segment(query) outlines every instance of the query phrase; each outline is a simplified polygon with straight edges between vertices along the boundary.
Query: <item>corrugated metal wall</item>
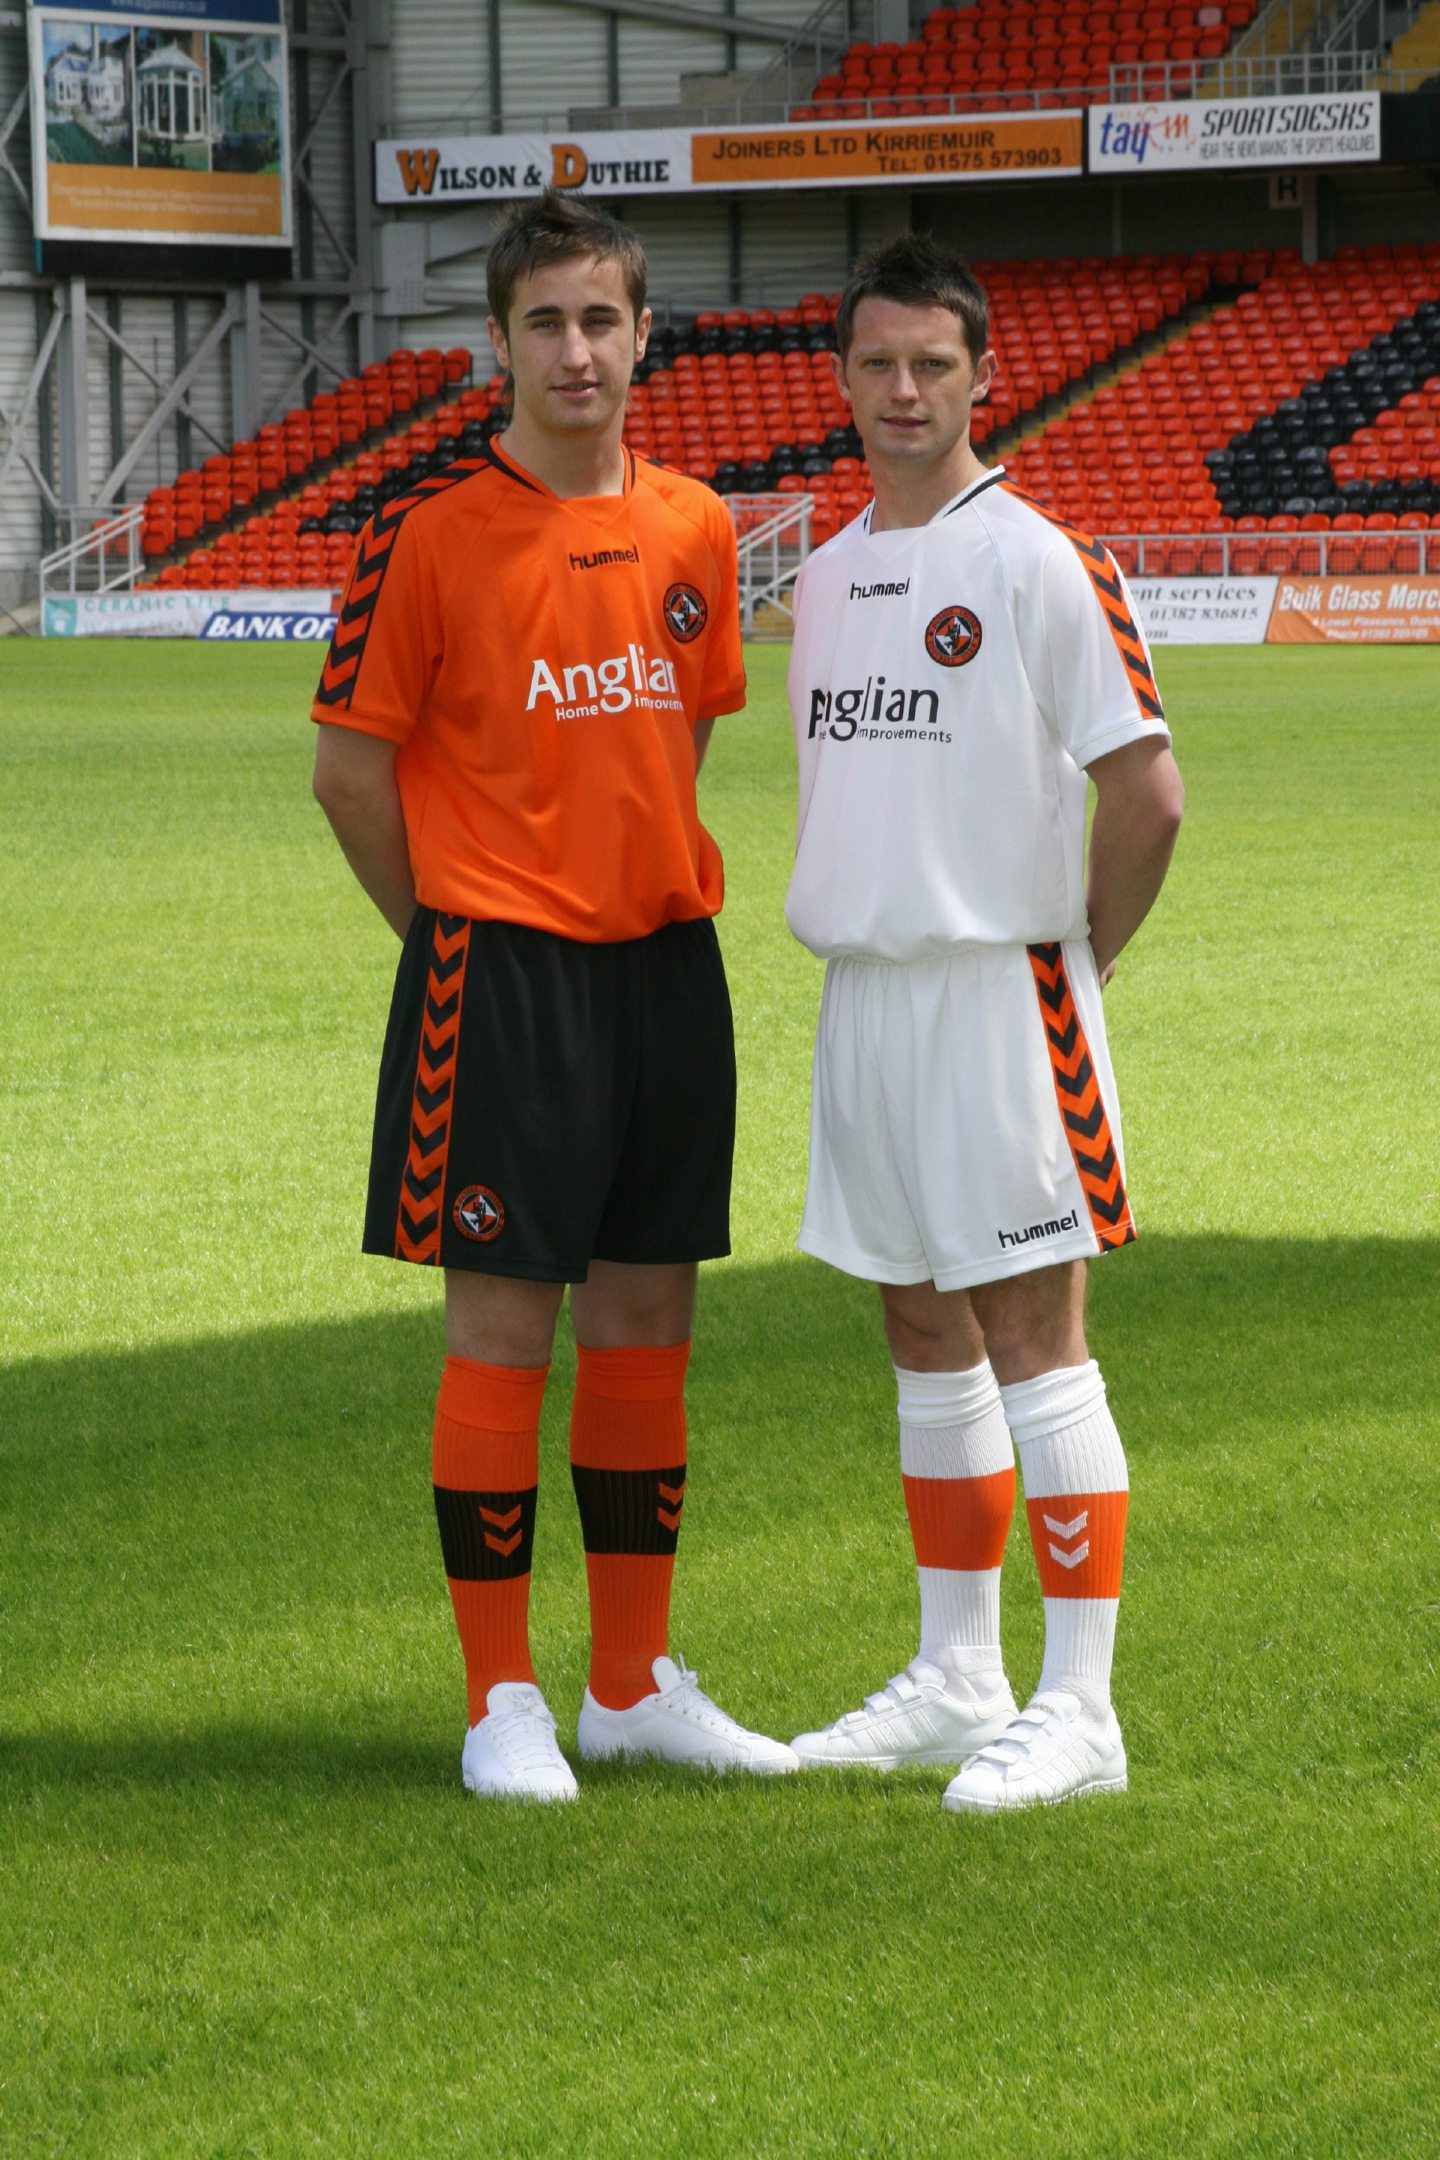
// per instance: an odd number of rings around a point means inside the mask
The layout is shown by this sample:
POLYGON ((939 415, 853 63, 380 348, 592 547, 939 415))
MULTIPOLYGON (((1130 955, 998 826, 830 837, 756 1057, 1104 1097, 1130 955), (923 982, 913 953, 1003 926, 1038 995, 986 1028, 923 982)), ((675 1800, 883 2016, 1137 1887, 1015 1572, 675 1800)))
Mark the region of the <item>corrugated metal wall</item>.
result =
MULTIPOLYGON (((630 108, 677 103, 683 78, 765 67, 778 50, 772 42, 734 37, 724 0, 689 0, 714 23, 686 28, 543 0, 389 0, 388 42, 376 49, 370 92, 376 134, 448 122, 469 132, 487 132, 497 102, 510 125, 618 104, 630 108)), ((738 237, 740 298, 755 304, 838 283, 853 227, 839 195, 746 199, 735 216, 727 199, 636 199, 616 205, 647 243, 657 304, 681 312, 730 300, 738 237)), ((322 212, 298 209, 296 271, 316 278, 352 283, 351 257, 365 245, 355 199, 354 129, 349 91, 343 89, 324 107, 309 165, 322 212)), ((88 296, 162 385, 171 380, 216 320, 223 298, 157 281, 154 291, 125 290, 114 299, 92 278, 88 296)), ((168 422, 133 471, 124 494, 132 501, 214 447, 204 430, 231 441, 231 353, 223 346, 189 393, 198 420, 168 422)), ((485 333, 483 248, 432 270, 431 286, 456 295, 455 309, 379 326, 381 350, 396 342, 470 346, 482 375, 494 364, 485 333)), ((159 392, 129 360, 119 368, 119 414, 112 413, 114 370, 108 341, 92 327, 89 363, 92 491, 111 466, 116 435, 131 442, 153 411, 159 392)), ((0 600, 12 602, 34 570, 43 541, 40 496, 23 468, 12 464, 0 509, 0 600)), ((0 286, 0 403, 17 408, 49 313, 49 293, 0 286)), ((266 329, 261 383, 268 408, 293 404, 327 377, 296 383, 300 349, 266 329)), ((30 217, 7 179, 0 177, 0 271, 27 274, 34 268, 30 217)), ((336 303, 268 294, 266 312, 324 346, 336 303)), ((27 78, 25 30, 12 22, 0 28, 0 113, 7 111, 27 78)), ((298 142, 305 114, 320 112, 337 60, 313 51, 292 113, 298 142)), ((738 0, 741 10, 796 29, 812 12, 814 0, 738 0)), ((23 442, 37 460, 45 427, 54 436, 58 419, 51 385, 46 414, 32 413, 23 442)), ((332 351, 348 367, 360 358, 353 324, 332 351)), ((10 154, 28 180, 28 138, 23 125, 11 139, 10 154)), ((875 220, 873 195, 854 213, 863 232, 875 220)), ((311 5, 312 27, 333 29, 328 11, 311 5)))
POLYGON ((455 119, 468 130, 488 128, 490 119, 489 30, 486 8, 472 0, 407 0, 401 25, 392 7, 392 38, 389 50, 390 91, 375 114, 378 133, 401 133, 442 120, 455 119))
MULTIPOLYGON (((122 358, 117 370, 110 341, 92 320, 88 351, 90 451, 89 493, 97 494, 114 462, 115 446, 133 441, 154 410, 166 386, 211 330, 224 305, 224 296, 157 279, 155 289, 111 291, 93 274, 86 288, 91 314, 112 324, 135 359, 122 358)), ((335 53, 311 52, 302 59, 290 45, 294 147, 317 112, 308 169, 323 214, 301 203, 295 223, 297 273, 352 286, 357 245, 352 101, 348 85, 326 99, 341 61, 335 53)), ((134 502, 180 469, 233 441, 231 359, 226 340, 191 387, 188 400, 195 417, 177 416, 160 429, 131 473, 121 499, 134 502)), ((10 606, 33 590, 35 564, 47 540, 40 493, 23 465, 11 463, 0 508, 0 600, 10 606)), ((48 288, 0 287, 0 403, 13 414, 21 402, 50 310, 48 288)), ((327 338, 338 303, 266 294, 266 313, 328 351, 347 370, 359 361, 354 324, 333 340, 327 338)), ((267 325, 262 335, 262 393, 268 417, 300 401, 309 390, 295 379, 302 349, 267 325)), ((34 250, 30 213, 6 176, 0 175, 0 272, 33 274, 34 250)), ((0 114, 7 111, 28 77, 28 50, 24 28, 0 26, 0 114)), ((23 432, 24 448, 38 461, 46 420, 52 441, 58 429, 58 404, 52 379, 23 432)), ((29 130, 23 123, 10 140, 9 155, 29 184, 29 130)), ((308 388, 330 381, 321 371, 308 388)))
MULTIPOLYGON (((41 528, 39 496, 27 471, 17 462, 10 464, 0 501, 0 600, 11 606, 21 595, 24 573, 39 553, 41 528)), ((48 315, 48 305, 41 307, 41 327, 37 329, 36 301, 29 291, 0 288, 0 403, 11 416, 18 410, 48 315)), ((33 265, 33 240, 29 214, 6 174, 0 173, 0 272, 28 272, 33 265)), ((24 28, 0 28, 0 116, 6 115, 25 84, 29 64, 24 28)), ((9 140, 8 155, 29 186, 30 157, 28 125, 23 121, 9 140)), ((24 449, 38 460, 41 425, 34 414, 21 434, 24 449)), ((9 438, 9 427, 0 426, 0 456, 9 438)))
MULTIPOLYGON (((504 0, 499 9, 500 84, 505 114, 550 113, 562 124, 569 108, 604 106, 608 101, 607 25, 602 14, 545 4, 545 0, 504 0)), ((621 24, 621 44, 623 52, 625 25, 621 24)))

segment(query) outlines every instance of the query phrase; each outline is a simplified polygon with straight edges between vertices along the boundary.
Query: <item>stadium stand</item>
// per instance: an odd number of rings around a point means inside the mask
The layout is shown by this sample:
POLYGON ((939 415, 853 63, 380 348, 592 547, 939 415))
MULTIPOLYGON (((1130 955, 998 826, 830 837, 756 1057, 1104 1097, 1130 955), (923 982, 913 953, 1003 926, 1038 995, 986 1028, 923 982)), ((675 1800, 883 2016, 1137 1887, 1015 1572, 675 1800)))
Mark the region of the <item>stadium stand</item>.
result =
MULTIPOLYGON (((1440 464, 1435 455, 1433 416, 1440 399, 1440 245, 1342 248, 1331 262, 1308 266, 1281 250, 1258 284, 1175 337, 1160 351, 1054 420, 1006 456, 1015 482, 1080 526, 1102 533, 1186 534, 1147 554, 1146 567, 1161 575, 1219 571, 1223 551, 1197 536, 1236 533, 1227 564, 1235 573, 1320 567, 1320 548, 1288 535, 1365 532, 1365 543, 1330 549, 1330 566, 1340 570, 1419 569, 1430 551, 1409 535, 1440 528, 1440 464)), ((1121 566, 1134 567, 1134 549, 1120 546, 1121 566)))
POLYGON ((1127 0, 1093 0, 1082 9, 1054 0, 979 0, 972 7, 939 7, 926 19, 921 36, 903 43, 852 43, 835 72, 818 80, 809 103, 792 109, 794 120, 834 120, 1085 104, 1110 98, 1115 70, 1145 97, 1185 96, 1197 90, 1206 67, 1220 59, 1257 13, 1258 0, 1179 0, 1177 5, 1127 4, 1127 0))
POLYGON ((1410 84, 1417 75, 1440 82, 1440 0, 1431 0, 1431 4, 1421 9, 1415 19, 1391 45, 1387 67, 1372 80, 1371 87, 1389 87, 1391 83, 1410 84))
POLYGON ((447 352, 399 350, 257 435, 150 493, 145 502, 140 546, 158 585, 168 587, 303 586, 339 583, 348 570, 355 532, 381 502, 413 485, 424 473, 479 448, 501 386, 497 375, 483 388, 465 387, 456 399, 444 399, 445 390, 468 380, 473 369, 470 351, 455 347, 447 352), (404 433, 385 433, 393 421, 413 412, 421 414, 404 433))
MULTIPOLYGON (((1342 248, 1330 262, 1306 266, 1295 251, 976 264, 991 296, 1001 381, 973 427, 976 444, 1002 456, 1015 483, 1078 525, 1108 535, 1152 535, 1146 570, 1183 574, 1320 568, 1314 534, 1333 534, 1329 553, 1337 569, 1419 569, 1440 547, 1414 536, 1440 530, 1440 245, 1342 248)), ((158 584, 170 586, 322 586, 343 581, 360 524, 379 506, 454 458, 479 454, 495 422, 501 378, 442 397, 471 368, 468 352, 395 353, 389 362, 147 499, 144 545, 158 584), (394 418, 424 408, 404 432, 385 432, 394 418)), ((638 454, 683 468, 727 495, 811 495, 813 543, 820 544, 863 508, 870 492, 858 441, 830 371, 835 297, 810 293, 791 308, 701 312, 691 327, 657 327, 633 392, 627 438, 638 454)), ((1137 568, 1135 543, 1116 538, 1121 563, 1137 568)))

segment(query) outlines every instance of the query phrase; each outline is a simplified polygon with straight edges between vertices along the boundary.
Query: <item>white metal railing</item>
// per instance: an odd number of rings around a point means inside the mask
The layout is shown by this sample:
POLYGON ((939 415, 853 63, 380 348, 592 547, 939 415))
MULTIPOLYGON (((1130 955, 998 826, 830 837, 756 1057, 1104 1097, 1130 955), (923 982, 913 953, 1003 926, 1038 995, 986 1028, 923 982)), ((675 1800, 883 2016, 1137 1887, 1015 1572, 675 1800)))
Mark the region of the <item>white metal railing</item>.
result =
POLYGON ((1367 574, 1405 576, 1440 575, 1440 532, 1400 530, 1331 531, 1318 532, 1178 533, 1109 532, 1100 536, 1127 577, 1228 579, 1273 574, 1312 576, 1367 574))
MULTIPOLYGON (((1125 103, 1199 97, 1341 95, 1371 87, 1396 91, 1417 90, 1435 74, 1431 68, 1392 69, 1385 48, 1125 63, 1094 73, 1081 82, 1040 83, 1003 92, 1006 106, 1050 110, 1058 97, 1067 102, 1125 103)), ((776 126, 788 124, 796 107, 813 111, 821 118, 871 122, 914 117, 963 117, 996 111, 996 92, 933 93, 920 89, 893 90, 867 99, 844 97, 837 106, 813 104, 814 77, 808 77, 790 93, 770 96, 761 104, 743 93, 725 101, 607 108, 586 113, 583 127, 598 132, 676 127, 776 126)), ((556 134, 580 130, 572 109, 506 114, 504 132, 556 134)), ((473 122, 443 119, 426 123, 435 133, 473 128, 473 122)))
POLYGON ((809 18, 803 23, 787 45, 737 94, 736 118, 755 117, 780 104, 786 111, 793 103, 805 101, 808 91, 853 42, 868 37, 873 41, 877 26, 875 6, 856 6, 853 0, 822 0, 809 18))
POLYGON ((810 494, 731 495, 725 499, 736 527, 742 631, 748 636, 756 634, 756 612, 767 605, 789 616, 794 579, 811 551, 810 528, 814 502, 810 494))
POLYGON ((1385 72, 1384 51, 1325 50, 1227 56, 1213 61, 1188 60, 1142 61, 1118 64, 1109 71, 1108 97, 1111 103, 1211 97, 1336 96, 1363 90, 1374 75, 1385 72))
POLYGON ((111 509, 73 508, 63 513, 74 537, 41 559, 39 570, 41 600, 56 596, 131 590, 145 567, 141 544, 143 505, 136 504, 116 514, 111 509))

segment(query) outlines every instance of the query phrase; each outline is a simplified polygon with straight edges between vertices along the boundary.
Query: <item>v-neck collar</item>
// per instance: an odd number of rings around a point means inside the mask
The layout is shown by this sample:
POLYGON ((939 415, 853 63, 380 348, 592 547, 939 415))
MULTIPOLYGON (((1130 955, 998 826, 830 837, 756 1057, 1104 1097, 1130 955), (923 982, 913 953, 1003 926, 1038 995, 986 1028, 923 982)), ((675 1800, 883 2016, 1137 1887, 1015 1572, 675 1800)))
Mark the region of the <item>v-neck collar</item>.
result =
POLYGON ((623 483, 619 494, 561 498, 535 475, 519 464, 499 448, 497 442, 492 439, 485 443, 484 454, 487 461, 517 484, 550 500, 571 507, 617 503, 631 495, 635 486, 635 457, 629 446, 622 443, 623 483))
MULTIPOLYGON (((970 484, 938 509, 926 524, 918 527, 894 528, 894 532, 921 532, 949 517, 972 501, 978 494, 1000 483, 1005 477, 1005 468, 1000 465, 970 484)), ((873 513, 875 505, 873 499, 863 514, 864 537, 887 538, 892 536, 892 529, 887 528, 877 533, 873 531, 873 513)))

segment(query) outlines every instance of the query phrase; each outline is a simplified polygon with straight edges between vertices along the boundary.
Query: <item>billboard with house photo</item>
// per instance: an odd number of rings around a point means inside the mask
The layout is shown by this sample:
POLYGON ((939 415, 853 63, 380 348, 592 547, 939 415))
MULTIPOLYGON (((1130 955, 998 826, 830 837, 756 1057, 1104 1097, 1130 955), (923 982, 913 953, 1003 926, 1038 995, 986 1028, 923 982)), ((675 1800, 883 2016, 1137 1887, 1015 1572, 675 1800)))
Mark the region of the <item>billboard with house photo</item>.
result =
POLYGON ((120 0, 43 0, 30 14, 32 94, 45 125, 34 130, 35 229, 38 239, 287 247, 290 243, 288 72, 281 0, 176 0, 164 8, 120 0))

